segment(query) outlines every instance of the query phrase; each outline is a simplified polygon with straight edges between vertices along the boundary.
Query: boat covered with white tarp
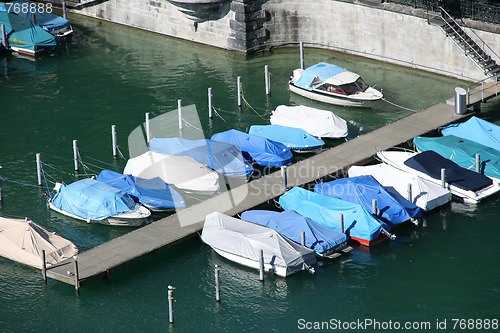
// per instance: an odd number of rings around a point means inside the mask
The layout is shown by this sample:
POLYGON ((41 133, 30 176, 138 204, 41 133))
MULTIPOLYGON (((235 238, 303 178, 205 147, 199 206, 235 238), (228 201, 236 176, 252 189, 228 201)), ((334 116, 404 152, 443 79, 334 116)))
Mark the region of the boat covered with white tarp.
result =
POLYGON ((264 270, 279 276, 285 277, 302 270, 312 270, 311 266, 316 263, 316 256, 314 251, 290 240, 274 230, 264 226, 241 220, 216 212, 206 215, 204 226, 201 237, 203 241, 214 249, 220 255, 230 260, 251 268, 259 269, 259 263, 261 250, 263 251, 264 265, 264 270))

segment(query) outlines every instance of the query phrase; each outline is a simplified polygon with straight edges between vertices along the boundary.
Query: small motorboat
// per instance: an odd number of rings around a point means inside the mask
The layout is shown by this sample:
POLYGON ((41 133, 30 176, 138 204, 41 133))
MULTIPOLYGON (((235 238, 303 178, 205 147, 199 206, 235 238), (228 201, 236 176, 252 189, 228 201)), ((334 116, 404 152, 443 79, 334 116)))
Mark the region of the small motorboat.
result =
POLYGON ((317 138, 303 130, 304 129, 277 125, 252 125, 249 130, 249 134, 258 136, 282 143, 290 149, 299 152, 308 152, 316 150, 322 147, 325 143, 323 140, 317 138))
POLYGON ((335 258, 352 250, 347 244, 348 238, 345 234, 322 225, 291 210, 287 210, 280 212, 265 210, 250 210, 242 213, 240 219, 259 224, 270 228, 285 236, 291 240, 314 250, 319 257, 324 258, 335 258), (301 244, 303 240, 306 244, 301 244))
POLYGON ((59 262, 72 257, 78 254, 78 249, 72 242, 45 229, 28 219, 16 219, 0 217, 0 256, 37 269, 43 269, 43 251, 45 251, 45 267, 49 267, 59 262))
POLYGON ((290 149, 282 143, 258 136, 249 134, 233 129, 223 132, 217 133, 212 136, 211 140, 223 142, 229 142, 238 146, 242 152, 243 156, 248 160, 256 163, 262 166, 272 166, 274 167, 286 165, 292 163, 293 155, 290 149))
POLYGON ((341 67, 323 62, 321 62, 305 69, 298 69, 294 70, 289 82, 289 87, 290 91, 305 97, 322 102, 342 106, 365 107, 371 107, 373 103, 383 98, 383 94, 374 88, 367 85, 360 76, 341 67))
POLYGON ((450 191, 434 183, 403 171, 385 163, 380 163, 375 165, 359 166, 351 166, 348 171, 348 176, 352 177, 364 175, 371 175, 390 193, 395 197, 400 196, 415 204, 425 211, 431 210, 447 203, 452 200, 452 195, 450 191))
POLYGON ((49 208, 57 212, 70 217, 90 223, 95 223, 116 226, 139 226, 144 223, 151 213, 148 209, 135 202, 126 192, 105 183, 89 178, 78 181, 68 185, 57 183, 55 189, 56 193, 49 199, 49 208))
POLYGON ((185 191, 212 194, 219 190, 219 175, 209 167, 188 156, 178 156, 161 154, 149 150, 148 152, 128 160, 123 173, 146 179, 157 177, 161 178, 165 183, 174 185, 177 188, 185 191))
POLYGON ((465 122, 450 125, 441 130, 442 136, 452 135, 470 140, 500 151, 500 126, 474 116, 465 122))
POLYGON ((445 180, 445 186, 450 190, 452 194, 460 198, 466 203, 477 204, 483 199, 497 193, 500 189, 499 183, 495 180, 471 170, 461 167, 452 161, 444 157, 433 151, 426 151, 421 153, 405 151, 382 151, 377 153, 378 158, 385 163, 408 173, 415 175, 439 185, 442 183, 441 175, 444 168, 445 180))
POLYGON ((345 138, 348 134, 347 122, 330 111, 318 109, 302 105, 296 106, 291 106, 279 105, 272 113, 270 119, 271 124, 300 128, 312 135, 321 138, 345 138))
POLYGON ((314 192, 342 199, 351 202, 359 204, 369 211, 373 209, 373 200, 376 200, 376 216, 392 228, 399 224, 410 220, 414 221, 422 217, 422 213, 419 207, 400 196, 395 197, 384 189, 382 186, 373 176, 366 175, 364 176, 350 177, 337 179, 329 182, 316 184, 314 188, 314 192))
POLYGON ((418 152, 431 150, 448 159, 454 162, 461 167, 471 170, 476 171, 476 162, 479 162, 479 173, 483 174, 489 177, 500 181, 500 151, 470 140, 464 138, 460 138, 452 135, 437 137, 414 137, 413 142, 418 152), (476 161, 477 153, 480 160, 476 161))
POLYGON ((309 218, 318 223, 338 231, 340 231, 341 225, 341 214, 343 218, 343 232, 352 239, 366 246, 371 246, 389 238, 395 238, 388 232, 389 226, 375 217, 361 205, 325 195, 317 193, 298 187, 294 187, 279 198, 279 203, 284 210, 293 210, 301 215, 309 218))
POLYGON ((227 259, 248 267, 258 269, 262 249, 263 253, 264 270, 282 277, 286 277, 294 273, 304 270, 315 271, 312 267, 316 262, 316 256, 314 251, 290 240, 271 228, 238 219, 216 212, 206 215, 204 226, 201 235, 202 241, 209 245, 220 255, 227 259))
POLYGON ((95 180, 101 181, 124 191, 132 197, 133 199, 142 204, 152 211, 162 211, 170 209, 185 208, 185 202, 181 195, 171 186, 164 182, 161 178, 157 177, 149 179, 145 179, 127 174, 125 175, 109 170, 102 170, 95 180))

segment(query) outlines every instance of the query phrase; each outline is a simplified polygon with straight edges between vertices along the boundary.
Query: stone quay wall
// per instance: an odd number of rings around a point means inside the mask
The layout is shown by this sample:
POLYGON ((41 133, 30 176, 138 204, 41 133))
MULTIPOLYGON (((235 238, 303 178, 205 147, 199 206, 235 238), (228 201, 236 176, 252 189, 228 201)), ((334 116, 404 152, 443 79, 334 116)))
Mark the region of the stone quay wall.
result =
MULTIPOLYGON (((482 80, 487 77, 444 33, 439 27, 428 23, 428 12, 394 4, 384 3, 379 0, 179 0, 171 2, 167 0, 89 0, 74 7, 71 12, 203 44, 247 54, 274 46, 302 42, 305 46, 331 49, 467 80, 482 80)), ((479 36, 494 50, 500 50, 500 27, 474 22, 467 22, 479 36)))

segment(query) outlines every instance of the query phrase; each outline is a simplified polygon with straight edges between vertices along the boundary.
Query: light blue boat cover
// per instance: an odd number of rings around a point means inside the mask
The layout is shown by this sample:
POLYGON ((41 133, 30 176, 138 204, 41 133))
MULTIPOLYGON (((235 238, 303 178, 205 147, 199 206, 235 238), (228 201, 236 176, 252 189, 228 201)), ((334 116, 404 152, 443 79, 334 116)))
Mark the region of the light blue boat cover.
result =
POLYGON ((233 129, 223 132, 217 133, 212 136, 211 140, 215 141, 232 143, 239 147, 246 159, 250 161, 254 161, 261 166, 272 166, 274 167, 286 165, 291 163, 293 159, 293 155, 289 148, 279 142, 274 141, 258 136, 249 134, 233 129))
POLYGON ((126 175, 109 170, 104 170, 98 175, 97 180, 108 184, 124 191, 128 194, 135 200, 141 203, 154 207, 162 209, 167 208, 185 208, 185 202, 180 194, 173 188, 158 177, 147 179, 136 177, 128 174, 126 175))
POLYGON ((279 198, 279 203, 284 210, 293 210, 302 215, 309 218, 318 223, 333 229, 339 231, 339 217, 342 212, 344 219, 344 227, 346 235, 357 238, 369 241, 375 240, 380 234, 383 228, 388 231, 390 229, 385 223, 374 218, 365 208, 358 204, 335 198, 309 191, 299 187, 294 187, 279 198))
POLYGON ((57 44, 56 38, 51 34, 29 20, 15 14, 3 12, 0 11, 0 25, 4 24, 10 46, 14 46, 35 51, 41 48, 55 48, 57 44))
MULTIPOLYGON (((40 25, 43 29, 49 32, 56 30, 61 29, 70 25, 69 20, 51 13, 49 13, 44 10, 40 13, 42 7, 37 6, 35 13, 36 24, 40 25)), ((22 8, 23 4, 29 4, 23 0, 14 0, 7 3, 0 3, 0 11, 5 12, 10 9, 10 13, 14 13, 31 21, 32 17, 32 11, 28 10, 18 10, 22 8), (12 2, 12 6, 8 5, 12 2)), ((29 6, 37 5, 34 3, 29 6)), ((31 7, 25 7, 29 9, 31 7)))
POLYGON ((347 70, 336 65, 329 64, 324 62, 319 63, 305 69, 301 77, 295 83, 295 85, 308 90, 312 90, 329 78, 334 76, 347 70))
POLYGON ((73 183, 68 185, 64 184, 61 187, 51 200, 52 204, 57 208, 89 220, 103 220, 110 216, 125 213, 130 213, 139 209, 140 205, 133 200, 126 192, 102 182, 88 178, 73 183))
POLYGON ((348 237, 344 234, 322 225, 310 219, 299 214, 292 210, 287 210, 280 212, 265 210, 251 210, 241 213, 241 219, 250 222, 256 223, 273 229, 295 242, 301 244, 303 230, 305 233, 305 246, 319 253, 323 253, 340 245, 348 241, 348 237))
POLYGON ((449 159, 464 168, 474 171, 476 171, 475 162, 476 164, 476 154, 480 154, 480 173, 491 177, 500 178, 500 152, 494 149, 472 141, 451 135, 440 137, 415 137, 413 141, 418 150, 423 152, 430 150, 435 152, 444 157, 449 159))
POLYGON ((494 124, 485 120, 473 116, 467 121, 462 123, 450 125, 441 130, 443 136, 453 135, 458 137, 467 139, 476 142, 494 149, 500 151, 500 126, 494 124))
POLYGON ((179 138, 155 138, 150 140, 150 151, 170 155, 183 156, 187 156, 191 157, 197 161, 210 167, 221 174, 227 176, 248 176, 253 174, 253 168, 249 162, 243 157, 239 148, 235 145, 231 143, 214 141, 206 139, 202 140, 190 140, 179 138))
POLYGON ((249 130, 249 134, 258 136, 282 143, 283 144, 293 150, 313 150, 319 148, 325 144, 325 142, 313 136, 302 129, 289 127, 278 125, 252 125, 249 130))
POLYGON ((315 185, 314 190, 317 193, 339 198, 344 200, 362 205, 367 211, 372 211, 373 207, 372 200, 376 198, 378 211, 377 216, 383 221, 392 227, 397 224, 410 220, 412 218, 420 218, 422 215, 421 209, 417 206, 400 196, 396 199, 393 195, 386 191, 374 177, 370 175, 344 178, 325 183, 319 183, 315 185))

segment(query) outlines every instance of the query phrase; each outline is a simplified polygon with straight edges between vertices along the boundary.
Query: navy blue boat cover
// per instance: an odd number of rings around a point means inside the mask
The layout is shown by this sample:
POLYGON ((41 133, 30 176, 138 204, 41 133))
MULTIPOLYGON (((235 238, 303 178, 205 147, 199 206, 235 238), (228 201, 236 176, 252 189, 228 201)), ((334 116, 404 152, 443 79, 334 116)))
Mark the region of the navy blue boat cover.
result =
POLYGON ((168 155, 185 156, 191 157, 197 161, 210 167, 221 174, 227 176, 248 176, 253 174, 253 168, 249 162, 243 158, 241 151, 237 146, 231 143, 214 141, 205 139, 201 140, 190 140, 179 138, 155 138, 150 141, 150 151, 168 155))
POLYGON ((144 204, 161 209, 166 208, 185 208, 185 203, 181 195, 170 186, 158 177, 150 179, 146 179, 135 177, 131 175, 126 175, 109 170, 104 170, 98 175, 97 180, 122 190, 129 194, 133 199, 144 204))
POLYGON ((287 210, 280 212, 265 210, 250 210, 242 213, 241 218, 243 220, 259 224, 271 228, 295 242, 301 244, 302 234, 303 230, 305 233, 305 246, 312 249, 316 252, 323 253, 344 243, 348 240, 346 235, 325 226, 319 224, 310 219, 299 214, 292 210, 287 210))
POLYGON ((249 130, 249 134, 255 135, 279 142, 293 150, 311 150, 319 148, 325 144, 324 141, 313 136, 302 129, 278 125, 252 125, 249 130))
POLYGON ((376 198, 378 211, 377 216, 391 227, 397 224, 404 222, 413 218, 420 218, 422 215, 421 209, 417 206, 400 196, 396 199, 380 185, 374 177, 369 175, 338 179, 330 182, 316 184, 314 188, 315 192, 330 196, 335 197, 351 202, 359 204, 369 211, 372 211, 372 200, 376 198))
POLYGON ((233 129, 223 132, 217 133, 212 136, 211 140, 215 141, 232 143, 239 147, 246 159, 250 161, 254 161, 261 166, 272 166, 274 167, 286 165, 291 163, 293 159, 293 155, 290 149, 283 144, 266 138, 249 134, 233 129))
POLYGON ((446 168, 446 182, 464 190, 477 191, 486 187, 492 185, 492 180, 486 176, 461 167, 452 161, 444 157, 433 151, 429 150, 418 154, 405 161, 404 164, 409 167, 424 173, 435 179, 441 179, 441 169, 446 168))

